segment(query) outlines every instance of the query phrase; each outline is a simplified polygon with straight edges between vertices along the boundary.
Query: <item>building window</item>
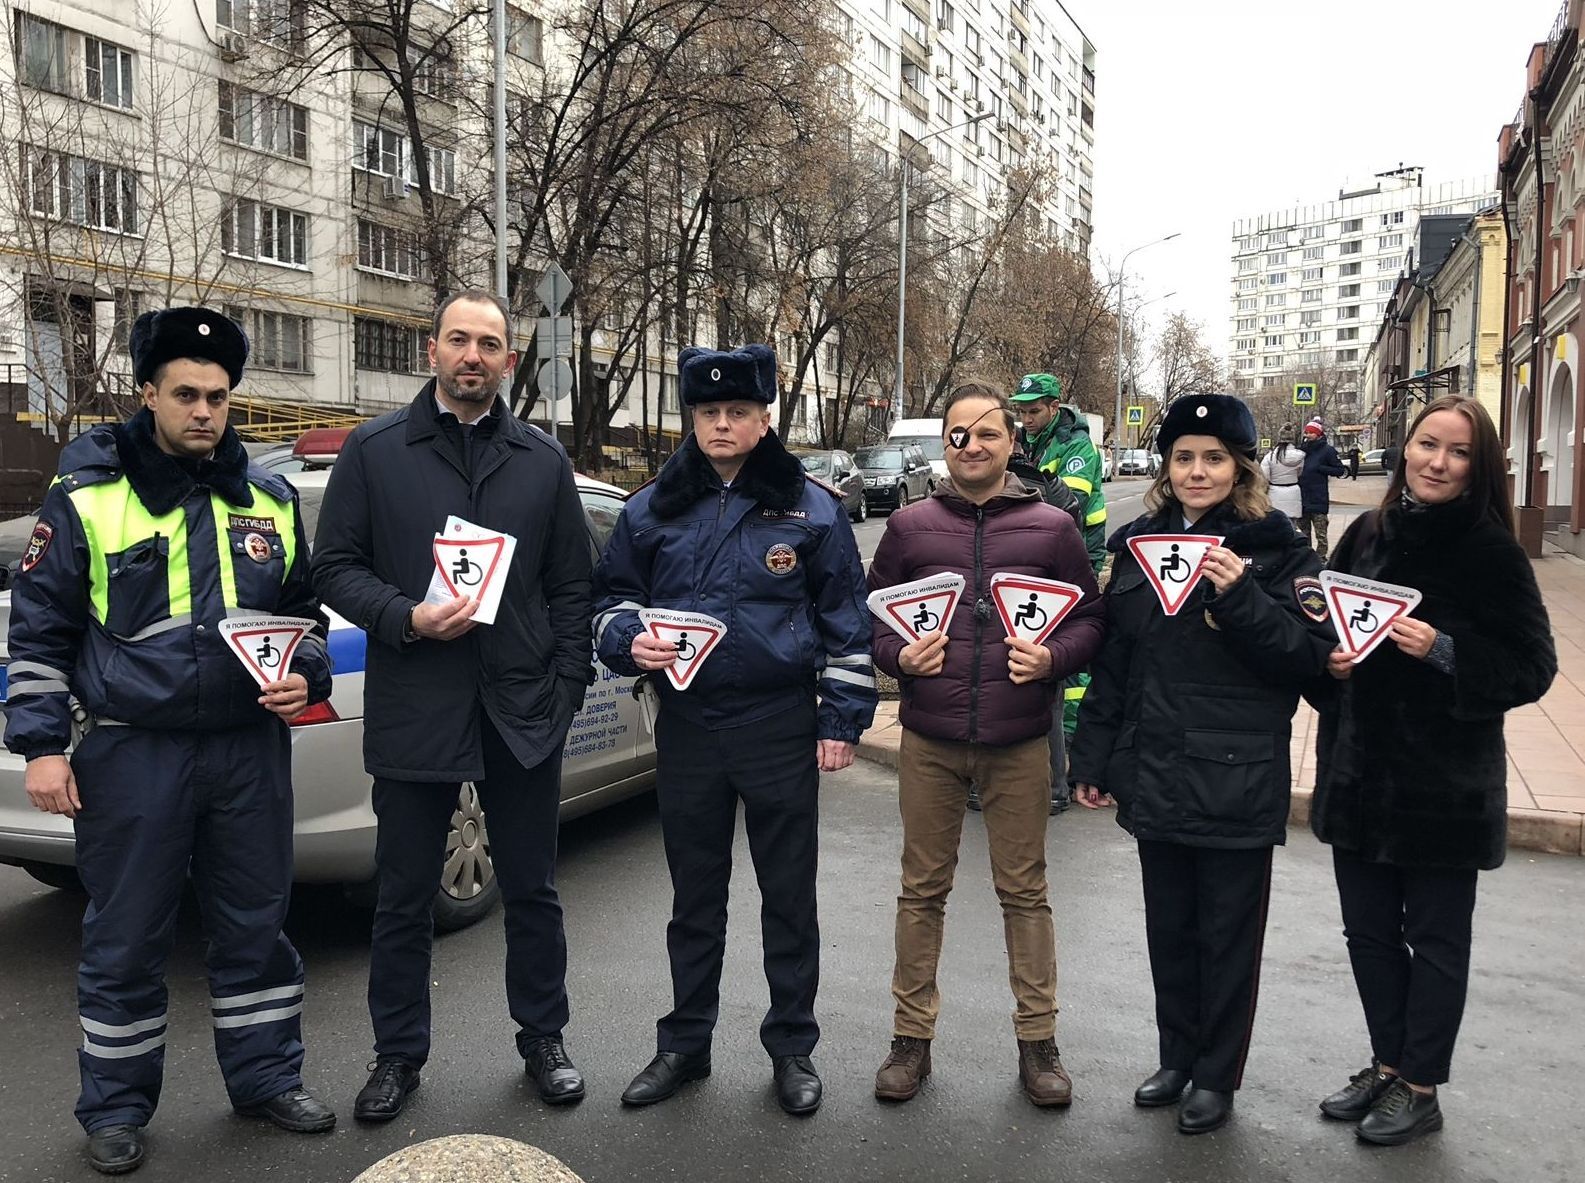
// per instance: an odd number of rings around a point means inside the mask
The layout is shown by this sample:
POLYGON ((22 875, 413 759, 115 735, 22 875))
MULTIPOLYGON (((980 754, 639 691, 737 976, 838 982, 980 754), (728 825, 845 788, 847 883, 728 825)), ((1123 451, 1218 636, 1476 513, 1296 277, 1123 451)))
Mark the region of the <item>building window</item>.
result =
POLYGON ((543 22, 539 17, 526 14, 513 9, 508 9, 507 18, 508 35, 507 44, 508 51, 514 55, 537 65, 543 65, 543 22))
POLYGON ((15 15, 14 50, 19 81, 31 87, 69 94, 70 84, 68 65, 67 29, 19 11, 15 15))
POLYGON ((1246 277, 1238 280, 1238 290, 1241 292, 1247 292, 1256 290, 1259 281, 1257 277, 1246 277))
POLYGON ((1360 284, 1355 283, 1351 284, 1343 285, 1338 288, 1338 299, 1345 299, 1358 298, 1360 294, 1360 284))
POLYGON ((1321 323, 1322 313, 1320 309, 1313 309, 1300 312, 1300 326, 1309 326, 1316 325, 1321 323))
POLYGON ((1237 358, 1235 364, 1236 368, 1240 370, 1248 370, 1254 368, 1255 358, 1237 358))
POLYGON ((311 320, 305 317, 265 310, 246 310, 235 306, 226 308, 226 314, 240 325, 248 336, 250 344, 248 363, 250 369, 262 369, 311 374, 311 320))
POLYGON ((1303 269, 1301 276, 1301 282, 1316 282, 1321 280, 1323 275, 1323 267, 1312 267, 1303 269))
POLYGON ((1361 271, 1361 262, 1353 262, 1340 265, 1339 278, 1345 278, 1359 275, 1361 271))
POLYGON ((1237 264, 1237 271, 1241 274, 1251 273, 1257 270, 1258 265, 1256 260, 1252 258, 1240 259, 1237 264))
POLYGON ((1282 334, 1265 335, 1264 342, 1265 347, 1270 348, 1281 348, 1284 339, 1282 334))
POLYGON ((1268 356, 1263 359, 1263 368, 1268 369, 1283 369, 1284 359, 1280 354, 1274 356, 1268 356))
POLYGON ((1335 360, 1339 362, 1357 362, 1359 357, 1359 351, 1356 347, 1351 349, 1338 350, 1335 356, 1335 360))
POLYGON ((242 198, 231 198, 223 211, 221 229, 222 251, 233 256, 299 267, 307 266, 308 215, 242 198))
POLYGON ((1261 328, 1278 327, 1285 326, 1286 314, 1274 314, 1261 317, 1261 328))
POLYGON ((1396 286, 1396 280, 1392 279, 1386 279, 1384 280, 1378 280, 1377 289, 1378 294, 1391 293, 1396 286))
POLYGON ((1386 250, 1401 247, 1403 240, 1402 232, 1380 236, 1378 242, 1378 250, 1386 250))
POLYGON ((135 171, 85 158, 46 151, 32 146, 23 146, 23 184, 32 214, 102 230, 133 234, 139 231, 139 176, 135 171))
MULTIPOLYGON (((400 178, 413 185, 418 183, 416 157, 404 136, 393 130, 355 120, 353 125, 354 167, 376 175, 400 178)), ((453 149, 426 145, 424 149, 428 162, 430 187, 435 192, 452 196, 456 191, 455 153, 453 149)))
POLYGON ((1399 265, 1397 256, 1385 257, 1378 260, 1378 271, 1396 271, 1399 265))
POLYGON ((1265 307, 1281 307, 1286 305, 1286 293, 1268 293, 1265 298, 1265 307))
POLYGON ((1285 251, 1280 251, 1267 254, 1265 260, 1267 266, 1285 266, 1287 256, 1285 251))
POLYGON ((1303 249, 1303 260, 1308 261, 1322 260, 1324 257, 1324 246, 1310 246, 1303 249))
POLYGON ((115 348, 123 353, 128 351, 131 327, 142 312, 142 292, 130 289, 119 288, 113 290, 114 302, 112 333, 112 342, 115 348))
POLYGON ((1282 230, 1280 231, 1268 232, 1265 237, 1265 246, 1268 250, 1275 247, 1286 247, 1288 243, 1288 231, 1282 230))
POLYGON ((1359 331, 1358 327, 1347 327, 1337 329, 1337 340, 1340 342, 1358 340, 1359 335, 1359 331))
POLYGON ((937 25, 940 30, 947 32, 953 32, 955 28, 955 10, 949 0, 938 0, 937 9, 937 25))
POLYGON ((357 317, 354 322, 355 336, 355 365, 361 369, 408 374, 427 369, 427 332, 415 326, 366 317, 357 317))
MULTIPOLYGON (((456 101, 459 78, 456 61, 448 47, 442 44, 420 52, 418 58, 412 63, 413 87, 416 93, 450 102, 456 101)), ((384 64, 372 56, 361 45, 353 48, 353 67, 358 70, 381 71, 386 68, 384 64)), ((508 101, 519 101, 515 95, 508 101)))
POLYGON ((221 27, 271 43, 295 49, 305 41, 305 10, 302 0, 216 0, 216 23, 221 27))
POLYGON ((1347 305, 1339 307, 1338 312, 1338 319, 1342 320, 1353 319, 1358 319, 1360 314, 1360 305, 1347 305))
POLYGON ((91 38, 84 38, 85 96, 93 101, 130 110, 133 105, 133 88, 134 56, 132 52, 110 43, 91 38))
POLYGON ((218 85, 218 114, 222 139, 244 146, 299 160, 306 160, 308 155, 308 112, 306 108, 282 99, 252 91, 221 80, 218 85))
POLYGON ((1357 218, 1346 220, 1342 223, 1341 231, 1343 234, 1358 233, 1362 231, 1362 219, 1357 218))
POLYGON ((1301 345, 1311 345, 1319 343, 1321 335, 1319 331, 1313 330, 1300 332, 1298 335, 1298 343, 1301 345))
POLYGON ((1241 332, 1251 331, 1255 329, 1256 325, 1256 318, 1252 317, 1243 317, 1236 320, 1236 331, 1241 332))
POLYGON ((1306 304, 1319 303, 1322 298, 1322 290, 1318 288, 1305 290, 1301 294, 1301 303, 1306 304))
POLYGON ((1251 311, 1256 308, 1258 302, 1256 297, 1245 297, 1238 300, 1237 307, 1238 311, 1251 311))
POLYGON ((1240 338, 1235 341, 1235 349, 1239 351, 1252 351, 1256 348, 1257 342, 1257 338, 1251 337, 1240 338))
POLYGON ((1362 248, 1362 244, 1361 240, 1351 240, 1340 244, 1340 254, 1345 255, 1353 255, 1361 253, 1362 248))
POLYGON ((1285 284, 1287 280, 1287 276, 1285 272, 1272 272, 1267 275, 1266 279, 1268 286, 1280 286, 1285 284))
POLYGON ((414 234, 365 219, 358 219, 358 266, 363 269, 406 279, 416 279, 424 273, 424 253, 414 234))

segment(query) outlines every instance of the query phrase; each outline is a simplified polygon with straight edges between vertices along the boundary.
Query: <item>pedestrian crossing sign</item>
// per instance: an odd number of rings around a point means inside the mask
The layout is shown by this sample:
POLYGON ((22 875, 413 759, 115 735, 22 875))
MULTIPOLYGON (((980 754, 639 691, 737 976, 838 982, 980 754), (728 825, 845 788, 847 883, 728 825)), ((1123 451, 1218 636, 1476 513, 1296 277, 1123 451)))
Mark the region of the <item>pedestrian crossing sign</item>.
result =
POLYGON ((1142 426, 1144 422, 1144 406, 1130 406, 1126 408, 1126 425, 1131 426, 1142 426))
POLYGON ((1293 404, 1297 406, 1314 406, 1317 400, 1317 390, 1316 383, 1304 382, 1294 384, 1293 404))

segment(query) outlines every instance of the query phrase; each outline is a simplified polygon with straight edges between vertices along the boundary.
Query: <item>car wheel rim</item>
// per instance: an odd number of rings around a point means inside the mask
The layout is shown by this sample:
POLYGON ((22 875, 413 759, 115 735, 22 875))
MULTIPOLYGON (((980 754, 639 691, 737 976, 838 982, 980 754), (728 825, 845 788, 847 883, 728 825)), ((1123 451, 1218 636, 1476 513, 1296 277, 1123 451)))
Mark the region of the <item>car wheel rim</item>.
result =
POLYGON ((897 491, 897 499, 899 506, 906 506, 908 502, 908 495, 905 487, 899 487, 897 491))
POLYGON ((470 782, 462 785, 457 808, 452 817, 441 884, 442 891, 449 897, 462 901, 471 900, 486 890, 494 880, 486 823, 475 785, 470 782))

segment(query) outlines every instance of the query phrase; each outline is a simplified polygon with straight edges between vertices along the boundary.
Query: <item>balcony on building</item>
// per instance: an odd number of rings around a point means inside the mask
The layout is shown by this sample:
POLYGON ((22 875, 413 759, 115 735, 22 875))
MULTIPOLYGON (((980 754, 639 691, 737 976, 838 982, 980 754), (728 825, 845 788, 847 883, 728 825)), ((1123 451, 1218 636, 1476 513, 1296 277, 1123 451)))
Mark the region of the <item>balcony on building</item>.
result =
POLYGON ((1031 31, 1028 15, 1028 0, 1013 0, 1009 7, 1009 16, 1012 24, 1028 35, 1031 31))

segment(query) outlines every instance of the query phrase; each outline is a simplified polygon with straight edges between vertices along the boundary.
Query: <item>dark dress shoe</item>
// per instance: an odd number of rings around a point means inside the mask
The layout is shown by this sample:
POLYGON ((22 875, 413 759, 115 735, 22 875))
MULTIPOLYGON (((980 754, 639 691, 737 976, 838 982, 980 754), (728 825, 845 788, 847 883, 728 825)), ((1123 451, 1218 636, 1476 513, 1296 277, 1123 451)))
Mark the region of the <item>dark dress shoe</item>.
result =
POLYGON ((1134 1094, 1134 1104, 1141 1107, 1162 1107, 1176 1103, 1190 1083, 1191 1075, 1188 1071, 1162 1068, 1138 1086, 1134 1094))
POLYGON ((235 1108, 239 1115, 266 1119, 278 1127, 291 1132, 306 1133, 318 1133, 332 1130, 336 1123, 336 1116, 333 1110, 303 1088, 299 1087, 287 1091, 265 1101, 235 1108))
POLYGON ((144 1157, 143 1131, 141 1127, 130 1125, 112 1125, 96 1130, 89 1134, 88 1148, 90 1163, 96 1171, 105 1174, 123 1174, 138 1169, 144 1157))
POLYGON ((683 1083, 704 1079, 710 1075, 711 1065, 709 1052, 693 1056, 682 1053, 660 1052, 632 1081, 622 1095, 621 1100, 624 1105, 639 1106, 653 1104, 671 1097, 683 1083))
POLYGON ((383 1122, 391 1120, 401 1113, 410 1095, 419 1087, 421 1080, 419 1070, 395 1059, 381 1059, 373 1065, 367 1082, 357 1095, 354 1106, 354 1119, 365 1122, 383 1122))
POLYGON ((808 1056, 788 1055, 774 1058, 774 1079, 778 1103, 786 1113, 797 1116, 813 1114, 820 1106, 823 1094, 823 1085, 808 1056))
POLYGON ((1227 1123, 1233 1112, 1233 1093, 1193 1088, 1184 1097, 1179 1109, 1178 1128, 1181 1133, 1192 1135, 1206 1133, 1219 1129, 1227 1123))
POLYGON ((551 1105, 575 1103, 582 1100, 585 1094, 585 1082, 582 1074, 566 1053, 562 1040, 557 1037, 540 1037, 529 1042, 523 1051, 526 1073, 537 1089, 542 1100, 551 1105))
POLYGON ((1318 1106, 1324 1115, 1335 1120, 1356 1122, 1362 1120, 1398 1077, 1380 1071, 1379 1061, 1373 1061, 1371 1065, 1351 1077, 1347 1086, 1322 1100, 1318 1106))
POLYGON ((1416 1092, 1401 1080, 1394 1080, 1357 1128, 1356 1133, 1360 1139, 1373 1144, 1392 1146, 1405 1144, 1425 1134, 1442 1129, 1444 1121, 1435 1092, 1428 1094, 1416 1092))

